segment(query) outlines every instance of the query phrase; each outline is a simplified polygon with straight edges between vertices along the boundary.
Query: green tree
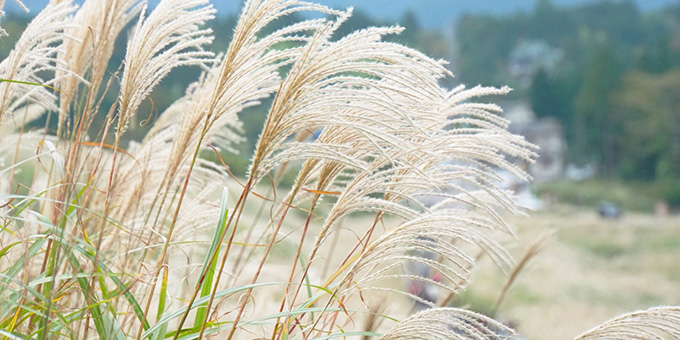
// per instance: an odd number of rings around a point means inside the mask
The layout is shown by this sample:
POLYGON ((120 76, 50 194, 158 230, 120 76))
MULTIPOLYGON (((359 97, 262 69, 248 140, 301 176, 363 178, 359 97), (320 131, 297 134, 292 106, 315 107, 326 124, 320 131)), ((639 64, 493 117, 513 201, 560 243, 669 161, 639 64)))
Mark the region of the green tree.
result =
POLYGON ((610 96, 619 84, 623 70, 622 66, 611 48, 607 45, 601 45, 594 53, 586 65, 580 88, 575 100, 574 125, 574 132, 577 161, 595 161, 599 166, 602 173, 606 175, 612 174, 617 160, 617 152, 614 141, 620 130, 620 117, 615 117, 610 107, 610 96))
POLYGON ((555 117, 559 116, 558 112, 559 108, 559 96, 556 92, 554 82, 549 77, 547 72, 541 68, 535 72, 532 81, 530 92, 530 99, 533 111, 534 111, 537 117, 555 117))
POLYGON ((649 73, 654 73, 659 74, 668 71, 673 65, 673 53, 671 49, 671 38, 667 35, 663 35, 655 40, 651 48, 643 50, 638 62, 638 68, 643 71, 649 73))
POLYGON ((616 110, 620 113, 620 117, 625 117, 624 130, 618 141, 618 148, 623 151, 620 167, 621 173, 626 177, 632 177, 650 179, 655 179, 661 195, 675 206, 680 205, 680 69, 675 69, 660 75, 638 72, 633 72, 626 75, 622 86, 613 96, 616 110))

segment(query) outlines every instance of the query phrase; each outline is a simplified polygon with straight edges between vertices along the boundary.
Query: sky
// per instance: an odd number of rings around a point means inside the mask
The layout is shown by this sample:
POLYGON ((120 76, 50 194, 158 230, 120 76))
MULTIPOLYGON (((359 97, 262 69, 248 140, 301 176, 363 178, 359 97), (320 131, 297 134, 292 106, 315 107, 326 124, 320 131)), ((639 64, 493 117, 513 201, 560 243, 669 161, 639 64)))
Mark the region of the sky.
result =
MULTIPOLYGON (((536 0, 316 0, 315 2, 337 8, 345 8, 352 6, 359 10, 363 11, 376 18, 397 22, 404 12, 411 10, 415 13, 421 25, 426 28, 441 29, 447 29, 451 27, 456 19, 466 13, 478 13, 501 14, 513 13, 532 9, 536 0)), ((211 0, 220 14, 232 14, 238 12, 243 0, 211 0)), ((642 10, 655 10, 671 4, 679 4, 680 0, 633 0, 642 10)), ((34 13, 44 7, 48 0, 22 0, 34 13)), ((559 6, 569 6, 603 0, 553 0, 553 3, 559 6)), ((12 0, 6 0, 5 10, 9 13, 17 12, 17 7, 12 0)), ((152 4, 158 3, 160 0, 148 0, 152 4)))

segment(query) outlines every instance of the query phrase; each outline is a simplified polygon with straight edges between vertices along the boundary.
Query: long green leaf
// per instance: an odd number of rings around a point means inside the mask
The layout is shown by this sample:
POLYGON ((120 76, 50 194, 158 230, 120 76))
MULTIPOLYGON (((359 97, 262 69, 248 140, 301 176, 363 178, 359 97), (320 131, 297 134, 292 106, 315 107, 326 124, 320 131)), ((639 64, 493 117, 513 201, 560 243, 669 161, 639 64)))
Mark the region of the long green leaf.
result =
MULTIPOLYGON (((162 314, 165 310, 165 308, 167 297, 167 288, 168 270, 167 266, 163 268, 164 273, 161 284, 160 297, 158 307, 157 318, 157 322, 161 318, 162 314)), ((164 339, 168 329, 168 325, 169 324, 165 323, 154 333, 153 340, 164 339)))
MULTIPOLYGON (((170 321, 184 314, 188 309, 192 310, 202 306, 206 305, 210 297, 209 295, 195 300, 191 306, 184 306, 175 311, 164 316, 155 324, 143 333, 141 337, 144 338, 149 336, 159 328, 170 321)), ((260 287, 278 285, 284 284, 280 282, 268 282, 266 283, 257 283, 234 287, 215 293, 215 298, 219 298, 243 291, 260 287)))
MULTIPOLYGON (((218 224, 209 249, 205 258, 200 277, 206 276, 203 282, 199 282, 201 286, 200 298, 210 295, 215 273, 220 244, 218 243, 222 236, 226 232, 228 212, 229 211, 227 206, 228 200, 228 188, 224 187, 222 192, 221 205, 221 212, 218 224)), ((206 319, 208 315, 207 307, 201 307, 197 309, 194 323, 194 327, 202 325, 206 319)))

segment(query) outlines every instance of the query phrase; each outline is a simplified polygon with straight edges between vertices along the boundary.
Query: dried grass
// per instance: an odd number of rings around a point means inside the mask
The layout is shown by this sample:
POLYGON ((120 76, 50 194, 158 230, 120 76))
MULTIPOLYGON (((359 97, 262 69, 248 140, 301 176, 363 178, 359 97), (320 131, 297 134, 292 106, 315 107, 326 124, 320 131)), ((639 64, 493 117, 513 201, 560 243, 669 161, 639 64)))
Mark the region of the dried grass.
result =
MULTIPOLYGON (((483 87, 444 89, 439 80, 450 76, 443 61, 432 59, 415 50, 382 40, 384 36, 402 32, 400 27, 370 27, 334 40, 333 34, 353 13, 297 0, 249 0, 245 4, 229 48, 216 56, 205 48, 214 38, 201 26, 215 14, 206 0, 164 0, 148 14, 144 3, 131 0, 87 0, 78 10, 67 1, 50 3, 28 27, 7 59, 0 63, 0 138, 17 146, 1 149, 8 162, 2 170, 0 258, 0 325, 4 337, 145 338, 327 338, 346 335, 360 316, 378 312, 367 302, 370 295, 404 295, 428 305, 436 304, 395 284, 400 281, 415 281, 440 288, 442 296, 461 291, 480 250, 508 272, 514 264, 496 234, 514 235, 500 214, 522 212, 509 193, 496 186, 499 171, 508 171, 527 181, 528 175, 508 159, 534 160, 534 147, 508 131, 499 106, 474 101, 477 97, 506 94, 509 90, 483 87), (144 139, 122 150, 122 137, 140 105, 172 68, 199 64, 205 71, 177 102, 164 112, 144 139), (245 179, 236 185, 228 168, 200 157, 202 152, 230 148, 241 139, 237 114, 269 97, 274 97, 245 179), (136 17, 123 64, 112 76, 107 69, 117 35, 136 17), (339 246, 328 238, 344 231, 343 218, 369 212, 372 222, 353 228, 356 242, 339 246), (302 11, 313 11, 324 15, 262 35, 262 30, 278 18, 302 11), (56 113, 56 131, 22 132, 26 123, 48 113, 56 113), (91 142, 87 134, 97 114, 107 118, 97 141, 91 142), (102 107, 102 96, 119 80, 121 87, 114 106, 102 107), (285 172, 294 172, 296 180, 289 190, 276 183, 285 172), (421 276, 404 269, 416 263, 439 277, 421 276), (253 204, 259 205, 267 218, 249 221, 253 204), (423 196, 440 197, 440 202, 430 207, 420 202, 423 196), (343 259, 338 262, 319 254, 332 254, 343 259), (225 187, 236 187, 231 199, 225 187)), ((498 338, 512 332, 489 318, 459 309, 433 308, 399 322, 382 338, 498 338)), ((363 337, 380 335, 367 330, 349 333, 363 337)), ((675 328, 663 322, 650 323, 668 331, 675 328)), ((380 324, 374 315, 368 326, 380 324)))

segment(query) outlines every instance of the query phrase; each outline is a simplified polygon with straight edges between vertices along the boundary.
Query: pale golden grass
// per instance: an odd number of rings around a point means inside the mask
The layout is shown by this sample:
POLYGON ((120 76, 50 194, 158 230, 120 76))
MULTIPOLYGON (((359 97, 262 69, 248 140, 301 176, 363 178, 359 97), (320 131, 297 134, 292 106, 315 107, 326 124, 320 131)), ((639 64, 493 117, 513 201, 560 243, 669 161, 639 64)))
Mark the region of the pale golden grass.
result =
MULTIPOLYGON (((513 225, 517 226, 520 241, 510 251, 520 257, 532 241, 540 237, 546 228, 554 230, 552 238, 539 254, 530 260, 509 291, 497 314, 500 318, 512 321, 517 327, 518 332, 530 339, 572 339, 581 331, 595 327, 618 315, 659 305, 680 305, 680 278, 677 274, 677 261, 680 233, 676 216, 666 217, 657 217, 649 215, 627 214, 620 220, 602 220, 595 212, 569 207, 561 207, 555 210, 533 213, 527 218, 510 218, 513 225)), ((469 300, 462 300, 463 304, 468 303, 477 310, 490 311, 501 288, 507 279, 487 261, 483 261, 472 276, 469 288, 464 294, 469 300)))
MULTIPOLYGON (((67 1, 54 1, 31 22, 8 58, 0 63, 0 124, 1 138, 16 144, 3 148, 0 247, 2 337, 143 338, 313 339, 345 336, 397 338, 496 338, 512 333, 487 316, 442 306, 408 317, 410 310, 386 305, 382 322, 365 316, 383 308, 379 299, 411 299, 433 308, 437 304, 401 286, 404 281, 435 286, 441 291, 435 302, 463 291, 481 253, 508 274, 516 264, 498 238, 516 236, 503 215, 524 213, 510 193, 497 186, 500 170, 530 180, 514 160, 533 161, 535 147, 507 131, 509 122, 500 116, 501 108, 477 98, 507 94, 508 88, 471 87, 442 88, 439 81, 451 75, 444 64, 410 48, 383 40, 384 36, 401 33, 401 27, 369 27, 335 39, 333 34, 352 14, 352 8, 342 11, 298 0, 247 0, 227 51, 209 52, 211 31, 202 27, 215 13, 206 0, 164 0, 149 14, 142 0, 87 0, 79 10, 67 1), (123 137, 143 101, 172 69, 183 66, 200 66, 204 73, 153 125, 146 138, 123 149, 123 137), (245 179, 231 177, 228 164, 211 162, 200 155, 231 150, 240 139, 238 113, 272 97, 267 116, 245 179), (107 69, 117 35, 134 19, 123 64, 115 70, 107 69), (321 18, 302 21, 263 35, 262 30, 280 17, 304 11, 320 13, 321 18), (40 116, 41 110, 53 117, 44 130, 23 132, 26 123, 40 116), (103 97, 119 84, 116 103, 103 108, 103 97), (296 178, 292 187, 281 186, 280 179, 288 173, 296 178), (407 269, 417 264, 435 276, 415 274, 407 269), (92 127, 96 115, 106 118, 103 127, 92 127), (423 197, 439 197, 435 205, 422 204, 423 197), (363 213, 370 217, 359 222, 353 218, 363 213)), ((673 310, 654 310, 652 317, 672 316, 673 310)))

